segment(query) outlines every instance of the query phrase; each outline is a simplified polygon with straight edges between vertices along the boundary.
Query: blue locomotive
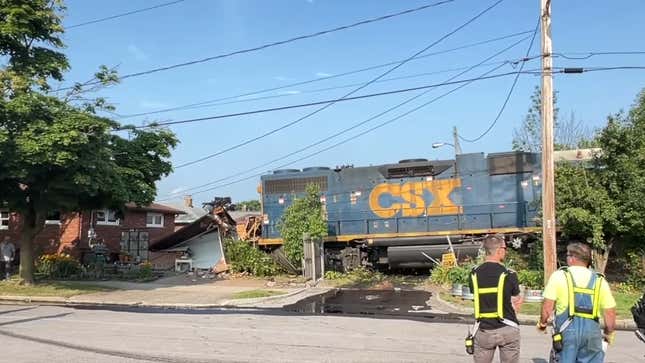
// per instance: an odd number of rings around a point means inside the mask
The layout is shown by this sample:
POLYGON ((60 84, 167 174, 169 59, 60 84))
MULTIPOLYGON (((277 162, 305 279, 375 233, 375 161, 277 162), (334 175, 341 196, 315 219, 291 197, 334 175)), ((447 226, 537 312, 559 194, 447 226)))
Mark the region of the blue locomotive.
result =
POLYGON ((448 249, 448 238, 457 255, 475 255, 479 247, 479 236, 492 233, 502 233, 512 238, 521 238, 541 230, 536 224, 540 204, 541 188, 540 154, 521 152, 490 153, 473 153, 457 155, 455 160, 441 160, 411 159, 392 164, 363 167, 319 167, 279 170, 261 177, 261 198, 263 210, 263 225, 260 245, 270 246, 282 244, 277 226, 284 211, 295 198, 302 197, 308 183, 318 185, 328 221, 328 235, 325 239, 325 263, 327 269, 349 269, 361 265, 399 267, 423 267, 431 265, 431 259, 440 256, 448 249))

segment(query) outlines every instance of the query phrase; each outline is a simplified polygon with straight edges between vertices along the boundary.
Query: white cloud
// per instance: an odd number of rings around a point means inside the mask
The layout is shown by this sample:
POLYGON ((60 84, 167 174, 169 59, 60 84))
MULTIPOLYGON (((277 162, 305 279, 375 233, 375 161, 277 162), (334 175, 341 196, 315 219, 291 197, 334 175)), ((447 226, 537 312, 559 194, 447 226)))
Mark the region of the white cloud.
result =
POLYGON ((273 77, 275 80, 280 81, 287 81, 291 80, 290 78, 282 76, 277 76, 273 77))
POLYGON ((127 48, 128 51, 136 60, 143 61, 148 59, 148 55, 135 45, 134 44, 130 44, 127 48))
POLYGON ((314 74, 318 77, 328 77, 332 76, 332 74, 323 72, 318 72, 314 74))
POLYGON ((149 109, 164 108, 165 108, 169 107, 168 104, 162 102, 154 101, 142 100, 139 104, 140 107, 149 109))
POLYGON ((288 90, 290 91, 286 91, 282 92, 282 94, 289 95, 294 95, 302 93, 300 92, 302 91, 294 90, 288 90))
POLYGON ((183 187, 179 187, 171 190, 170 194, 176 194, 181 192, 187 189, 188 188, 181 186, 183 187))

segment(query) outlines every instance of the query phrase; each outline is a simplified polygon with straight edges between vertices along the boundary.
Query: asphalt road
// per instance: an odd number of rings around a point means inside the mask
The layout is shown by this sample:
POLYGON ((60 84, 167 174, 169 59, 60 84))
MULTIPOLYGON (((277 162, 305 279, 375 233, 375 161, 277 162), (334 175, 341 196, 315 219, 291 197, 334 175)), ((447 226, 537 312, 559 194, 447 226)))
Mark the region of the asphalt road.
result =
MULTIPOLYGON (((48 306, 0 305, 0 361, 7 362, 224 362, 472 362, 464 352, 463 341, 467 329, 467 325, 435 322, 431 320, 387 319, 363 316, 321 316, 286 313, 278 310, 220 311, 195 312, 142 310, 126 311, 88 310, 48 306)), ((630 332, 618 332, 616 345, 611 347, 606 362, 645 362, 645 346, 630 332)), ((547 337, 538 335, 532 327, 522 327, 522 362, 546 362, 549 341, 547 337)))

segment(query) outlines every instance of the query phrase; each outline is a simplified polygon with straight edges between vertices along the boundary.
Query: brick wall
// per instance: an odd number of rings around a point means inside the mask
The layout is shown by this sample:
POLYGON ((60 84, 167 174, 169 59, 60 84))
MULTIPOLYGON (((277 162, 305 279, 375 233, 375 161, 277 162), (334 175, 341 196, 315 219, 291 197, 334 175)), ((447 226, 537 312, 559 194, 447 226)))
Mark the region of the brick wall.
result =
MULTIPOLYGON (((41 232, 35 237, 35 246, 37 254, 46 253, 61 253, 59 252, 73 253, 76 246, 79 240, 78 227, 79 229, 79 221, 77 212, 64 215, 61 215, 61 220, 59 224, 46 224, 41 232)), ((20 215, 16 213, 12 213, 10 219, 8 230, 0 230, 0 239, 8 235, 17 248, 20 248, 20 236, 22 228, 22 221, 20 215)))
MULTIPOLYGON (((90 212, 76 213, 71 213, 61 216, 60 224, 47 224, 35 239, 36 253, 69 253, 80 258, 83 252, 89 250, 88 243, 88 234, 91 219, 98 238, 102 239, 111 251, 116 254, 120 249, 121 233, 129 230, 148 231, 150 244, 159 238, 171 233, 175 230, 174 220, 175 216, 169 213, 164 214, 164 227, 146 227, 146 211, 138 210, 126 210, 119 225, 98 225, 95 218, 91 218, 90 212)), ((16 247, 20 248, 20 232, 22 228, 21 218, 18 214, 12 213, 10 218, 9 229, 0 231, 0 239, 10 236, 16 247)))

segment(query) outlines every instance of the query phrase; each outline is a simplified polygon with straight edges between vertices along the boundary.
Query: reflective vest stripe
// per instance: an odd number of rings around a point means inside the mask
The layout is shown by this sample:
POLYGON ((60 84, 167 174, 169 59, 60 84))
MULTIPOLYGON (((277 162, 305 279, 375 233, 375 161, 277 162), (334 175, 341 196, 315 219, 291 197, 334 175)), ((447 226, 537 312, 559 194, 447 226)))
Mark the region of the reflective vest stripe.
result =
POLYGON ((497 293, 498 289, 497 287, 493 287, 491 288, 480 288, 479 290, 479 294, 486 294, 493 293, 497 293))
POLYGON ((473 285, 475 319, 488 318, 497 318, 502 320, 504 319, 503 306, 503 296, 506 273, 502 273, 500 276, 497 287, 483 288, 479 288, 477 277, 476 273, 472 273, 471 277, 473 285), (480 294, 497 294, 497 308, 495 312, 482 313, 480 307, 480 294))
POLYGON ((598 319, 599 315, 599 309, 600 289, 603 276, 597 275, 592 289, 576 287, 574 284, 573 278, 570 272, 564 269, 564 272, 566 279, 568 291, 568 309, 570 317, 578 316, 583 318, 594 319, 598 319), (575 294, 577 293, 586 295, 590 295, 592 303, 592 314, 576 311, 575 306, 575 294))
POLYGON ((500 319, 504 319, 503 308, 503 296, 506 273, 502 273, 500 276, 498 284, 497 303, 497 311, 500 319))
POLYGON ((590 289, 584 288, 574 287, 573 291, 579 293, 590 294, 588 295, 594 294, 594 289, 590 289))
POLYGON ((566 280, 567 284, 568 296, 568 304, 569 316, 571 317, 575 315, 575 300, 574 287, 571 274, 567 271, 565 271, 566 280))
POLYGON ((602 277, 601 276, 597 276, 594 288, 593 297, 593 314, 594 318, 598 318, 599 316, 599 310, 600 290, 602 281, 602 277))
POLYGON ((496 312, 493 312, 489 313, 480 313, 479 316, 481 318, 496 318, 498 317, 498 313, 496 312))
POLYGON ((472 273, 471 277, 473 286, 474 302, 474 310, 475 318, 477 321, 480 317, 480 311, 479 300, 480 288, 479 290, 478 284, 477 277, 475 273, 472 273))

